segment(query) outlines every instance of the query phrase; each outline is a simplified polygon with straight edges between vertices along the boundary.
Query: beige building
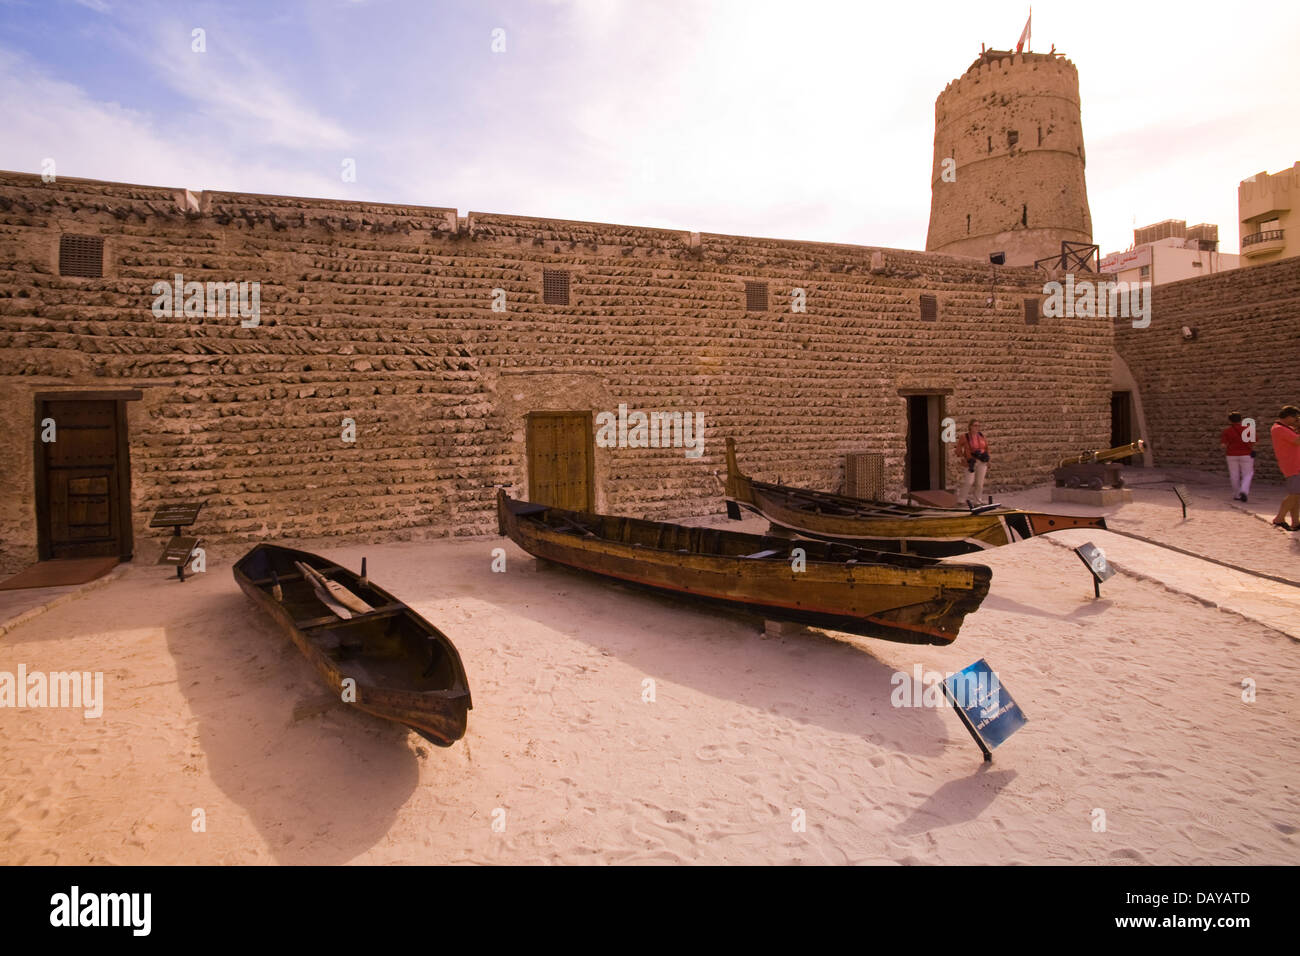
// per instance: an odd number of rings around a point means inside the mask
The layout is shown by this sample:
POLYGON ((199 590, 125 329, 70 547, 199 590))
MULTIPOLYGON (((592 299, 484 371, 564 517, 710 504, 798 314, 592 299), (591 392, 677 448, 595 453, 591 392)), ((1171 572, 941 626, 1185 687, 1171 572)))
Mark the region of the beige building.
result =
POLYGON ((1266 172, 1260 172, 1239 184, 1238 193, 1242 265, 1252 266, 1300 255, 1300 237, 1297 233, 1297 225, 1293 220, 1293 209, 1300 186, 1300 162, 1296 162, 1293 167, 1271 175, 1266 172))
POLYGON ((1115 274, 1118 281, 1133 283, 1147 282, 1157 285, 1203 276, 1238 268, 1240 264, 1240 256, 1218 252, 1218 225, 1203 223, 1188 227, 1185 221, 1173 219, 1135 229, 1133 246, 1128 251, 1111 253, 1101 260, 1101 271, 1115 274))

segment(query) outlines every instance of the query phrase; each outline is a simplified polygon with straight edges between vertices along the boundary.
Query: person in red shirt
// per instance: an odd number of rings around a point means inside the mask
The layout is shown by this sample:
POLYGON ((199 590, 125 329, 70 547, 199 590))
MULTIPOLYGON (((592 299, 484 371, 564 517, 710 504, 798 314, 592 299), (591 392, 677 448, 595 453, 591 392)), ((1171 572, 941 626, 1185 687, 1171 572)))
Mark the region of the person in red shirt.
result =
POLYGON ((1235 499, 1246 503, 1254 471, 1254 442, 1253 433, 1250 441, 1245 440, 1246 427, 1242 423, 1242 416, 1235 412, 1228 415, 1229 426, 1223 430, 1220 436, 1220 442, 1225 454, 1235 499))
POLYGON ((1278 419, 1273 425, 1270 433, 1278 465, 1284 476, 1284 489, 1286 493, 1273 524, 1291 531, 1300 530, 1300 408, 1288 404, 1281 411, 1278 419), (1289 511, 1291 516, 1291 524, 1287 524, 1284 519, 1289 511))

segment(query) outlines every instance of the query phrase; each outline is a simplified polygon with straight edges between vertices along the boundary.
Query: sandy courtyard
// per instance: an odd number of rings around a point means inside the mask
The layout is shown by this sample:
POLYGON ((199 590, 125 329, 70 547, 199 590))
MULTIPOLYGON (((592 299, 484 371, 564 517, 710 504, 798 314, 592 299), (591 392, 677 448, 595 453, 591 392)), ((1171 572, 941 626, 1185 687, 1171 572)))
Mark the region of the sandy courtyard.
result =
MULTIPOLYGON (((99 720, 70 709, 0 709, 0 863, 1013 863, 1288 864, 1300 860, 1300 688, 1295 679, 1300 622, 1300 590, 1101 531, 1056 535, 972 557, 995 569, 991 593, 951 647, 916 647, 805 630, 767 639, 754 622, 639 593, 564 569, 543 568, 504 539, 360 544, 335 539, 306 545, 354 569, 366 555, 371 576, 444 630, 460 649, 475 699, 466 739, 446 750, 328 697, 302 656, 235 586, 229 565, 245 548, 211 552, 207 570, 181 586, 152 564, 157 545, 139 541, 137 561, 117 580, 54 608, 0 637, 0 671, 103 671, 106 702, 99 720), (1030 719, 987 764, 950 710, 890 706, 895 672, 952 671, 984 656, 1030 719), (1068 547, 1087 540, 1102 546, 1120 570, 1094 601, 1089 573, 1068 547), (507 573, 490 571, 496 547, 507 549, 507 573), (1256 699, 1243 701, 1245 679, 1253 680, 1256 699)), ((1111 526, 1300 581, 1300 545, 1207 485, 1196 485, 1192 519, 1183 524, 1168 486, 1141 488, 1111 526)), ((1249 510, 1272 514, 1278 493, 1260 488, 1249 510)), ((1002 501, 1047 507, 1046 488, 1002 501)))

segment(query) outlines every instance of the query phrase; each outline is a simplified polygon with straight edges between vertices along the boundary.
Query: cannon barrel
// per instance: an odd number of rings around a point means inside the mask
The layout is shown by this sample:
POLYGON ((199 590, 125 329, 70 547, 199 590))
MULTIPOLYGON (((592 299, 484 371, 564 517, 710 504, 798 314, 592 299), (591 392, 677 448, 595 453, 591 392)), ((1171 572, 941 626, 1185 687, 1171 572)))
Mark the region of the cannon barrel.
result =
POLYGON ((1146 444, 1144 440, 1140 439, 1132 443, 1100 451, 1087 451, 1076 456, 1064 458, 1058 463, 1057 468, 1073 465, 1097 462, 1111 461, 1126 458, 1146 450, 1146 444))

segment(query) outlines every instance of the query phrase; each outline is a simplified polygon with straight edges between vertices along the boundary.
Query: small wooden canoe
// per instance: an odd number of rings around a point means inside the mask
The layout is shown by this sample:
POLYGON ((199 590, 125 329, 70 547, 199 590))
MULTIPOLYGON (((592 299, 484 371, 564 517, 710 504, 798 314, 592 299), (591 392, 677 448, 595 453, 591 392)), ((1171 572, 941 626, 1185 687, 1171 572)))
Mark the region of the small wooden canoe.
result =
POLYGON ((789 621, 848 633, 907 643, 951 644, 967 614, 975 612, 988 591, 992 570, 982 565, 948 564, 919 556, 878 553, 843 544, 809 541, 573 511, 513 499, 498 491, 499 531, 533 556, 621 581, 781 621, 789 621), (793 547, 805 550, 804 570, 797 570, 793 547))
POLYGON ((739 519, 741 507, 765 518, 774 525, 809 538, 850 543, 877 550, 946 557, 1002 546, 1050 532, 1081 528, 1106 529, 1103 517, 1050 514, 1019 510, 996 505, 973 508, 942 509, 874 501, 756 481, 741 472, 736 461, 734 439, 726 439, 728 474, 726 493, 729 516, 739 519))
POLYGON ((260 543, 235 564, 233 574, 242 590, 274 619, 308 659, 329 688, 343 698, 343 679, 355 680, 355 706, 375 716, 402 724, 438 746, 448 746, 464 736, 472 703, 468 683, 459 654, 447 636, 386 591, 316 554, 260 543), (372 608, 363 612, 332 610, 298 567, 299 562, 372 608))

